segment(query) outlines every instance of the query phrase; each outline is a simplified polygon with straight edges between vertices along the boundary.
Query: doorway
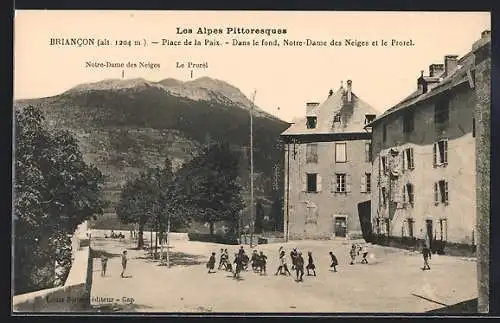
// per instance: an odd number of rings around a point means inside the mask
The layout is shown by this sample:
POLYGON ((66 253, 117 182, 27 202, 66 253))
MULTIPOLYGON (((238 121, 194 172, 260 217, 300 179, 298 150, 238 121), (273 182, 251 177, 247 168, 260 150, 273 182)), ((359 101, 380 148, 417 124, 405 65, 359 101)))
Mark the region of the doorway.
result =
POLYGON ((336 237, 346 237, 347 231, 347 226, 346 217, 344 216, 336 216, 335 219, 334 231, 336 237))
POLYGON ((429 239, 430 247, 431 250, 433 250, 433 221, 429 219, 427 220, 426 221, 426 233, 429 239))

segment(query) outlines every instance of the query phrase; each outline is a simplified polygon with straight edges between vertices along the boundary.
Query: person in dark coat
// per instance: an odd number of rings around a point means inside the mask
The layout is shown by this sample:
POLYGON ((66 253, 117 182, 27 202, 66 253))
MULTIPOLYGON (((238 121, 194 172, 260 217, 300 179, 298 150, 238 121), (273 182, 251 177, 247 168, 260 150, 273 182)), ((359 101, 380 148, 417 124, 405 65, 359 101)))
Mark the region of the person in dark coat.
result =
POLYGON ((215 253, 216 252, 212 252, 212 253, 210 257, 208 262, 207 262, 208 274, 209 272, 210 274, 215 267, 216 260, 215 253))
POLYGON ((315 277, 316 275, 315 268, 316 268, 312 257, 312 253, 310 250, 308 253, 308 265, 306 266, 307 272, 307 276, 311 276, 310 274, 310 270, 312 270, 315 277))
POLYGON ((290 269, 294 270, 296 265, 296 259, 298 255, 298 252, 296 248, 294 248, 290 253, 291 263, 292 261, 292 268, 290 269))
POLYGON ((254 250, 252 254, 251 260, 252 264, 252 268, 254 272, 258 270, 259 268, 259 255, 257 251, 258 250, 254 250))
POLYGON ((260 253, 258 257, 259 266, 259 270, 261 275, 264 274, 265 276, 266 272, 266 268, 267 258, 261 250, 260 253))
POLYGON ((333 271, 336 272, 337 272, 336 267, 338 265, 338 261, 336 257, 331 250, 329 253, 331 257, 331 263, 330 268, 333 268, 333 271))
POLYGON ((304 269, 304 260, 301 252, 298 252, 297 257, 296 255, 295 263, 296 277, 297 281, 303 281, 304 269))

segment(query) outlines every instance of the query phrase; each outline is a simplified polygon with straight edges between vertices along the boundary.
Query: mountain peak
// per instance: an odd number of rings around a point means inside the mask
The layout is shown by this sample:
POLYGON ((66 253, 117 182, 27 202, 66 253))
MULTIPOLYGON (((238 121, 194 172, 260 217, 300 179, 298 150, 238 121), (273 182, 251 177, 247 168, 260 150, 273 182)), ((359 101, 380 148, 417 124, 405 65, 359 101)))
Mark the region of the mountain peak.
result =
POLYGON ((81 84, 76 86, 65 92, 66 93, 77 92, 81 92, 93 90, 113 90, 128 89, 140 87, 145 86, 158 86, 154 83, 148 81, 143 78, 135 78, 131 79, 106 79, 101 81, 81 84))

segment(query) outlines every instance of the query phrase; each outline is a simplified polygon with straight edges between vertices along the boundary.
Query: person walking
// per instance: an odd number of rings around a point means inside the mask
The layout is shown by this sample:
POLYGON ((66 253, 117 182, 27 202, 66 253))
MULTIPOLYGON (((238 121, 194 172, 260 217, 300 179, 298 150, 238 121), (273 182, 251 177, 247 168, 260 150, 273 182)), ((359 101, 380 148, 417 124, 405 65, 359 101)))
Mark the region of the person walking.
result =
POLYGON ((333 268, 333 271, 336 272, 337 272, 336 267, 338 265, 338 261, 336 257, 333 253, 332 251, 329 252, 331 259, 331 263, 330 268, 333 268))
POLYGON ((312 257, 312 253, 310 250, 308 253, 308 265, 306 267, 307 272, 307 276, 311 276, 310 274, 310 270, 312 270, 315 277, 316 275, 315 268, 316 268, 312 257))
POLYGON ((105 277, 106 273, 108 259, 105 254, 102 254, 101 257, 101 276, 104 277, 105 277))
POLYGON ((296 281, 303 281, 304 269, 304 260, 301 252, 298 252, 295 259, 296 281))
POLYGON ((220 259, 218 269, 219 270, 223 267, 224 263, 224 257, 225 255, 224 250, 222 247, 220 250, 220 259))
POLYGON ((127 266, 127 251, 125 250, 122 255, 121 257, 122 263, 122 271, 120 276, 121 278, 125 278, 124 274, 127 266))

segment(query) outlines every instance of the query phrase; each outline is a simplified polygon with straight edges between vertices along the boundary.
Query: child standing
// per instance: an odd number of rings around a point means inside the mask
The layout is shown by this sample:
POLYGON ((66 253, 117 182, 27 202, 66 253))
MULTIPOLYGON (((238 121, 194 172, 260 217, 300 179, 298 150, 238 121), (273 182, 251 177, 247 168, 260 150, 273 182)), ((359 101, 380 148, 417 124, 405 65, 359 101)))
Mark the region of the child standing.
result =
POLYGON ((211 273, 215 266, 216 259, 215 254, 215 252, 212 252, 212 253, 206 266, 207 266, 208 270, 208 273, 211 273))
POLYGON ((331 257, 331 263, 330 268, 333 268, 333 271, 336 272, 337 272, 336 267, 338 265, 338 261, 336 257, 331 250, 329 253, 331 257))
POLYGON ((363 245, 361 249, 362 259, 361 263, 364 264, 368 264, 367 257, 368 253, 367 249, 365 245, 363 245))
POLYGON ((304 269, 304 260, 301 252, 298 252, 295 259, 295 265, 296 275, 297 281, 303 281, 304 269))
POLYGON ((103 253, 101 256, 101 275, 103 278, 106 274, 107 265, 108 259, 103 253))
POLYGON ((123 252, 121 259, 122 257, 122 271, 120 276, 121 278, 125 278, 124 275, 126 268, 128 259, 127 258, 127 252, 126 250, 124 251, 123 252))
POLYGON ((350 253, 351 260, 350 265, 353 265, 355 261, 356 257, 356 256, 358 252, 356 249, 356 245, 354 243, 351 248, 350 253))

